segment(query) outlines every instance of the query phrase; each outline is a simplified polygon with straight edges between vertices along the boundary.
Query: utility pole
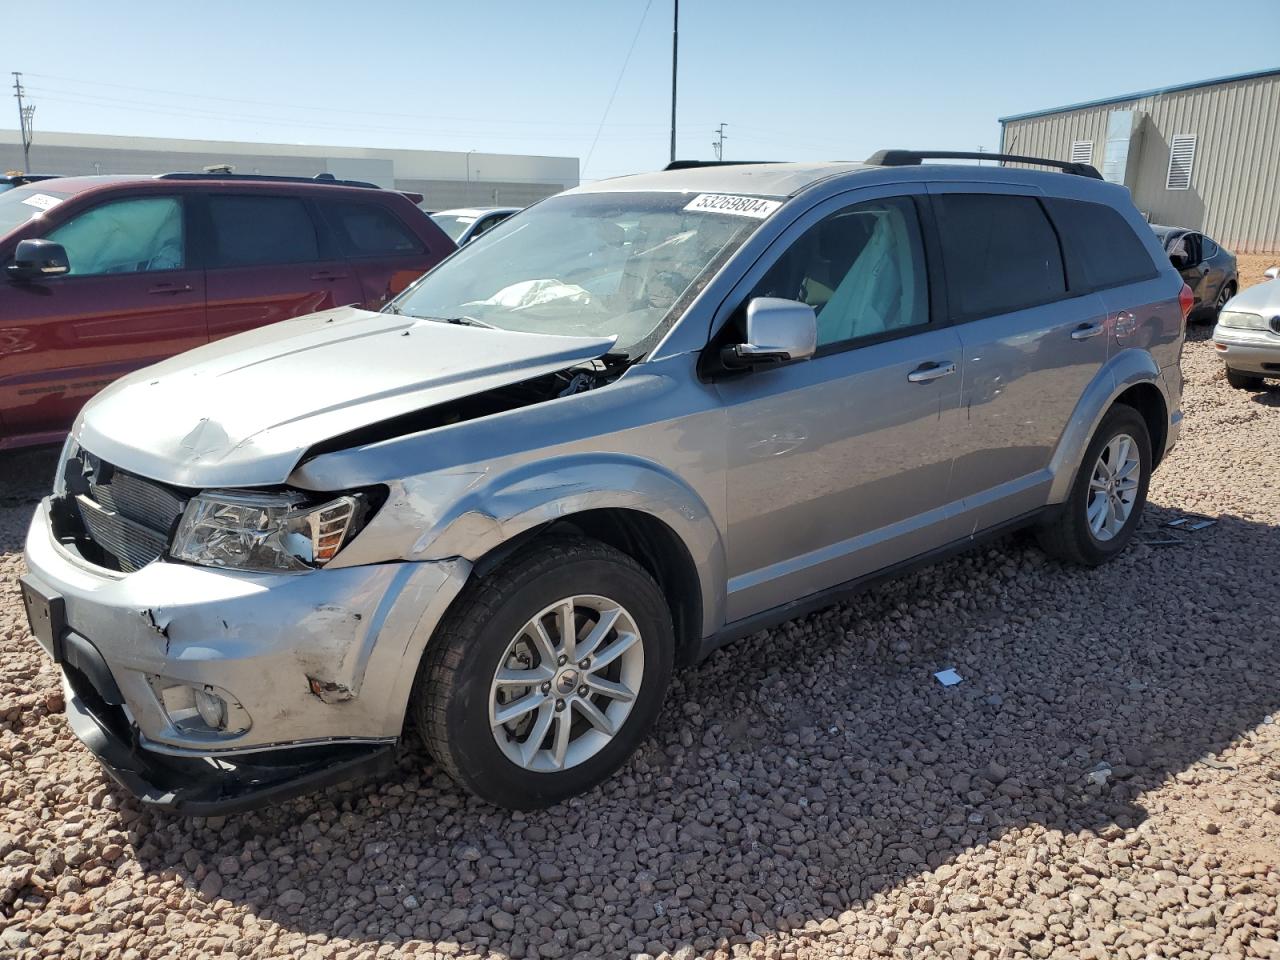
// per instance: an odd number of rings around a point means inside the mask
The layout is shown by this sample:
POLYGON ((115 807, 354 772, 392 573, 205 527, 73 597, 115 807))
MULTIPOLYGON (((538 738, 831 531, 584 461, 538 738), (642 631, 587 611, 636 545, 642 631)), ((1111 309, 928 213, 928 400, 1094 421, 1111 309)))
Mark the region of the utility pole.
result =
POLYGON ((722 122, 714 132, 718 139, 711 144, 715 152, 716 160, 719 161, 723 160, 723 152, 724 140, 726 139, 724 131, 726 124, 722 122))
POLYGON ((32 131, 32 124, 35 105, 23 105, 24 90, 21 82, 22 72, 13 71, 15 96, 18 104, 23 152, 23 172, 29 172, 29 149, 33 138, 32 131))
POLYGON ((673 163, 676 159, 676 128, 677 106, 677 79, 678 43, 679 0, 674 0, 673 31, 672 76, 670 149, 670 159, 673 163))

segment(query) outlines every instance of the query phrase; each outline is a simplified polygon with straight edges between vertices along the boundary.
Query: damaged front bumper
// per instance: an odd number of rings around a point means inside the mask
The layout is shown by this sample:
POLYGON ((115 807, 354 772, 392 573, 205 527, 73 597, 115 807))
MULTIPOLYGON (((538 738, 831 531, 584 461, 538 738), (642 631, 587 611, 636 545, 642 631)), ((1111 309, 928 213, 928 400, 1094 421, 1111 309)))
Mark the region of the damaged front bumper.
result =
POLYGON ((133 730, 123 723, 124 712, 110 710, 92 688, 85 689, 73 669, 64 673, 67 719, 74 733, 96 757, 106 772, 145 806, 188 816, 223 816, 254 809, 347 781, 382 775, 395 764, 395 744, 314 746, 221 757, 185 757, 160 754, 138 746, 133 730))
POLYGON ((27 536, 26 557, 31 574, 23 583, 34 632, 64 672, 70 723, 115 779, 150 804, 189 813, 254 806, 368 772, 387 762, 399 735, 422 647, 471 569, 466 560, 388 563, 288 574, 245 573, 158 561, 125 575, 91 565, 52 535, 47 500, 37 511, 27 536))

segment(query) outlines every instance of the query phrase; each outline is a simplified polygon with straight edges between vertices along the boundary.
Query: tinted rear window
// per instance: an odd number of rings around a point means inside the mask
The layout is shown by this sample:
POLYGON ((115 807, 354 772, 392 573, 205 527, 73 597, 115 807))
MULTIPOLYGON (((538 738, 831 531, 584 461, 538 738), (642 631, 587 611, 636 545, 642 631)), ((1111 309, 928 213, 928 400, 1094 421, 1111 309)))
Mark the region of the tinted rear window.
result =
POLYGON ((304 202, 300 199, 287 197, 222 195, 209 197, 209 211, 212 222, 214 246, 212 257, 212 266, 241 266, 316 261, 320 259, 315 226, 304 202))
POLYGON ((377 204, 346 200, 327 200, 320 203, 325 216, 336 234, 346 257, 391 257, 417 254, 423 252, 423 245, 414 234, 389 211, 377 204))
POLYGON ((943 252, 950 309, 953 316, 966 319, 1000 314, 1060 299, 1066 294, 1065 272, 1057 235, 1036 198, 1029 197, 974 194, 945 194, 934 199, 943 252))
POLYGON ((1046 204, 1064 242, 1069 245, 1085 272, 1090 285, 1096 288, 1106 288, 1155 278, 1158 273, 1147 250, 1123 216, 1109 206, 1096 203, 1050 198, 1046 204))

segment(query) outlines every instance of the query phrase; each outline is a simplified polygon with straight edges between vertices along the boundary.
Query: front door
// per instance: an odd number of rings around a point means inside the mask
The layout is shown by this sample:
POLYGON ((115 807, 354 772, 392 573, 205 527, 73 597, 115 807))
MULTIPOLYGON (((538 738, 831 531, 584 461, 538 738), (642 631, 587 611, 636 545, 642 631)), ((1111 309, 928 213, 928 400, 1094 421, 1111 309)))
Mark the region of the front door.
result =
POLYGON ((49 441, 69 428, 80 407, 95 393, 124 374, 205 343, 204 271, 190 268, 182 199, 150 195, 106 202, 86 209, 47 232, 45 238, 65 246, 71 269, 69 275, 26 282, 0 280, 0 401, 7 437, 49 441))
POLYGON ((717 388, 728 413, 728 621, 733 621, 803 597, 928 551, 952 538, 946 507, 950 458, 942 433, 942 414, 955 408, 959 392, 959 339, 931 310, 917 202, 908 195, 852 202, 847 199, 827 202, 797 223, 776 244, 779 253, 740 302, 762 295, 802 300, 818 311, 818 351, 815 358, 720 381, 717 388))
POLYGON ((347 304, 361 302, 361 286, 356 273, 317 226, 307 201, 298 197, 245 192, 241 194, 218 194, 207 197, 208 328, 210 341, 264 325, 347 304))

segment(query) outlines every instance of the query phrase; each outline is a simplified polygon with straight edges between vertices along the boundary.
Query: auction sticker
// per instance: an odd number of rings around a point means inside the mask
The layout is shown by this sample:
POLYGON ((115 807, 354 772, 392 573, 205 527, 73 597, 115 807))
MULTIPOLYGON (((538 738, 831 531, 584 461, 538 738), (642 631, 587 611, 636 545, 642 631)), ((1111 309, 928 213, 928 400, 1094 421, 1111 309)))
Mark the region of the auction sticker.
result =
POLYGON ((781 201, 765 199, 757 197, 716 194, 700 194, 683 208, 687 211, 696 211, 749 217, 759 219, 765 219, 781 206, 781 201))
POLYGON ((39 193, 21 200, 23 204, 29 205, 45 211, 52 209, 62 202, 61 198, 39 193))

